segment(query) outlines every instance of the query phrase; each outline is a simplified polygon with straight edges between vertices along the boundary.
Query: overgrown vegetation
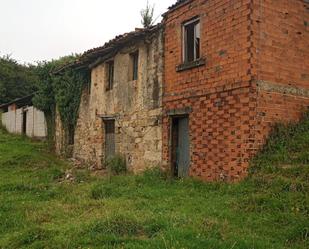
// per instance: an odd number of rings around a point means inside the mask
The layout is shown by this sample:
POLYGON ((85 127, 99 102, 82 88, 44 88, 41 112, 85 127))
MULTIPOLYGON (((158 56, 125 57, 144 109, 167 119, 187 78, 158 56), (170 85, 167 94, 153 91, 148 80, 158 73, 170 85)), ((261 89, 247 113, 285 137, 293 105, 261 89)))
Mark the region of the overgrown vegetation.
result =
MULTIPOLYGON (((81 95, 83 84, 88 83, 88 72, 79 70, 65 69, 61 74, 55 75, 54 71, 67 64, 71 63, 77 59, 79 55, 72 55, 63 57, 59 59, 46 62, 39 62, 38 65, 21 65, 16 61, 8 56, 0 57, 0 104, 6 103, 20 97, 24 97, 36 92, 33 102, 34 106, 43 111, 45 115, 47 123, 48 137, 49 144, 52 149, 54 142, 56 106, 57 105, 64 131, 64 135, 63 148, 66 149, 73 138, 77 119, 81 95)), ((67 151, 63 151, 65 155, 67 151)))
POLYGON ((35 66, 31 65, 20 65, 17 61, 13 59, 9 56, 0 56, 0 105, 31 94, 37 90, 38 78, 35 72, 35 66))
POLYGON ((305 249, 309 247, 309 166, 308 162, 309 134, 308 124, 309 120, 308 114, 301 124, 277 128, 277 135, 273 135, 264 151, 252 163, 253 170, 249 178, 239 184, 204 183, 190 179, 184 180, 172 180, 157 169, 138 176, 127 175, 113 176, 111 181, 106 177, 96 177, 84 170, 74 169, 74 181, 66 181, 64 175, 70 165, 57 159, 45 151, 45 145, 10 135, 0 131, 0 248, 145 248, 168 248, 265 249, 305 249))
POLYGON ((301 122, 293 124, 286 125, 282 124, 277 124, 274 128, 272 133, 267 143, 264 147, 262 152, 252 161, 251 173, 255 173, 263 170, 263 172, 272 173, 280 172, 284 168, 292 168, 296 165, 309 165, 309 110, 304 115, 301 122))
MULTIPOLYGON (((75 61, 78 55, 73 55, 60 58, 59 60, 55 60, 48 62, 43 62, 38 65, 37 72, 39 79, 38 91, 33 101, 35 106, 44 112, 47 120, 49 142, 53 146, 55 127, 55 123, 56 107, 59 112, 62 123, 62 127, 64 131, 64 135, 63 148, 66 149, 71 142, 70 139, 74 138, 74 134, 77 118, 83 84, 87 83, 87 72, 69 69, 64 70, 61 74, 54 74, 54 71, 62 66, 75 61)), ((67 154, 66 150, 62 153, 67 154)))
POLYGON ((154 6, 155 5, 151 6, 148 1, 147 2, 146 8, 141 10, 141 18, 142 18, 141 22, 144 28, 150 28, 154 23, 155 22, 154 17, 154 6))
POLYGON ((126 161, 125 157, 119 154, 116 155, 112 157, 107 160, 106 165, 108 170, 111 174, 118 175, 126 173, 127 170, 126 161))

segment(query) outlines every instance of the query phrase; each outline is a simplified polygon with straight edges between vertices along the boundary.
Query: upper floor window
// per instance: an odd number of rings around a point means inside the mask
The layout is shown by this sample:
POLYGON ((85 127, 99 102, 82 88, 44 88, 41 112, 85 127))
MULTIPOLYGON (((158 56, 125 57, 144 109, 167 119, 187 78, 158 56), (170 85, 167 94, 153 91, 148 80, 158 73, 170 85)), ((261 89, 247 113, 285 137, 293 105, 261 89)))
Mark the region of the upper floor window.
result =
POLYGON ((109 61, 107 64, 107 85, 106 90, 110 90, 113 89, 114 79, 114 61, 109 61))
POLYGON ((184 23, 183 28, 183 58, 185 63, 188 62, 192 62, 196 60, 200 59, 200 21, 199 19, 195 19, 184 23))
POLYGON ((139 58, 139 54, 138 52, 139 51, 135 52, 130 55, 131 59, 131 68, 132 72, 131 76, 132 80, 137 80, 138 78, 138 70, 139 58))

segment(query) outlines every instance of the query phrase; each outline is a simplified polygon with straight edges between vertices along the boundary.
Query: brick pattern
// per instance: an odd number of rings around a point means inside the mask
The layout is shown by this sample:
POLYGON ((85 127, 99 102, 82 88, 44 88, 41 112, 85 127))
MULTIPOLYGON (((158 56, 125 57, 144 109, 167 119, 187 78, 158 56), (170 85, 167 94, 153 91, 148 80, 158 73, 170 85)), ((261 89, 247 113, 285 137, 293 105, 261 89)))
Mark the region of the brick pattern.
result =
POLYGON ((250 55, 248 51, 250 47, 250 1, 237 1, 233 0, 209 1, 195 0, 167 15, 164 20, 165 24, 165 95, 179 93, 183 91, 190 91, 229 85, 242 82, 248 82, 250 78, 247 73, 250 68, 250 55), (194 69, 181 72, 176 72, 175 67, 182 63, 182 23, 196 16, 200 16, 201 24, 201 55, 206 61, 206 65, 194 69))
POLYGON ((253 22, 253 32, 255 53, 255 57, 257 76, 257 80, 261 80, 279 83, 285 85, 305 88, 309 88, 309 41, 309 2, 301 0, 255 0, 254 10, 252 18, 253 22))
POLYGON ((166 114, 169 110, 187 107, 192 108, 192 112, 189 116, 191 162, 189 175, 209 181, 219 180, 230 181, 236 181, 246 176, 249 158, 253 145, 251 130, 255 124, 255 101, 256 93, 250 90, 251 70, 250 39, 250 1, 207 1, 195 0, 169 13, 165 18, 165 89, 163 101, 165 113, 163 123, 163 156, 164 166, 170 168, 169 134, 170 120, 166 114), (200 16, 201 28, 201 53, 207 65, 181 72, 176 72, 175 67, 182 63, 182 23, 196 16, 200 16))
POLYGON ((295 122, 299 121, 305 111, 309 110, 309 97, 302 96, 298 96, 274 92, 260 91, 258 96, 257 121, 257 128, 255 141, 256 147, 261 148, 265 142, 274 124, 279 123, 286 123, 295 122))
POLYGON ((297 122, 309 105, 309 33, 309 3, 305 1, 299 0, 289 1, 291 0, 260 0, 255 2, 252 18, 254 49, 255 47, 254 60, 255 75, 257 86, 261 82, 265 82, 272 87, 268 89, 258 89, 257 94, 257 103, 256 146, 261 148, 268 136, 274 124, 281 122, 297 122), (272 85, 281 87, 278 89, 273 89, 272 85))
POLYGON ((167 114, 174 109, 191 108, 190 119, 190 128, 191 156, 190 175, 209 181, 217 180, 236 181, 246 176, 249 159, 255 155, 265 142, 273 125, 278 122, 297 121, 308 106, 308 97, 298 93, 305 92, 309 87, 309 60, 308 3, 300 0, 291 1, 287 0, 211 0, 207 1, 197 0, 192 0, 177 8, 168 12, 164 17, 165 29, 165 81, 163 101, 164 112, 163 127, 163 158, 165 167, 170 168, 170 119, 167 114), (201 53, 206 62, 204 66, 181 72, 177 72, 175 68, 182 62, 182 23, 198 15, 201 20, 201 53), (259 89, 258 84, 261 81, 269 82, 280 85, 280 91, 272 89, 259 89))
MULTIPOLYGON (((255 122, 255 116, 254 95, 248 87, 212 93, 202 96, 183 99, 177 102, 173 101, 166 103, 166 110, 189 107, 193 110, 189 115, 190 137, 191 160, 190 171, 190 175, 201 178, 208 181, 217 181, 221 180, 228 181, 236 181, 245 176, 246 176, 250 152, 253 148, 253 142, 251 139, 251 130, 254 126, 255 122)), ((165 115, 163 126, 163 134, 164 160, 168 163, 170 155, 168 142, 170 139, 169 135, 170 119, 165 115)))

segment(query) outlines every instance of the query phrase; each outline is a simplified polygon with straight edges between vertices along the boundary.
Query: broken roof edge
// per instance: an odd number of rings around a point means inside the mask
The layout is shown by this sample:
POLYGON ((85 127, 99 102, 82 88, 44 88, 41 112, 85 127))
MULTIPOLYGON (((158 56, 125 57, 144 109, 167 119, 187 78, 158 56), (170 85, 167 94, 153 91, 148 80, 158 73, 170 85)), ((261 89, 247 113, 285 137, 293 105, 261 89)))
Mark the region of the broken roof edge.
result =
POLYGON ((19 98, 13 100, 7 103, 2 104, 0 105, 0 109, 2 109, 6 108, 11 105, 17 103, 24 101, 25 101, 29 100, 30 102, 35 95, 35 93, 31 93, 33 94, 30 94, 26 96, 19 98))
POLYGON ((162 16, 164 19, 167 15, 181 7, 193 1, 194 0, 177 0, 177 2, 171 6, 170 6, 166 12, 162 14, 162 16))
POLYGON ((107 42, 102 46, 87 50, 75 61, 67 64, 59 68, 52 72, 54 75, 58 75, 67 69, 72 68, 79 69, 83 69, 87 68, 90 69, 88 66, 90 65, 99 58, 111 52, 116 49, 121 45, 124 45, 134 40, 135 39, 139 39, 149 34, 153 34, 159 30, 163 27, 162 22, 148 28, 138 28, 133 31, 116 36, 112 39, 107 42))

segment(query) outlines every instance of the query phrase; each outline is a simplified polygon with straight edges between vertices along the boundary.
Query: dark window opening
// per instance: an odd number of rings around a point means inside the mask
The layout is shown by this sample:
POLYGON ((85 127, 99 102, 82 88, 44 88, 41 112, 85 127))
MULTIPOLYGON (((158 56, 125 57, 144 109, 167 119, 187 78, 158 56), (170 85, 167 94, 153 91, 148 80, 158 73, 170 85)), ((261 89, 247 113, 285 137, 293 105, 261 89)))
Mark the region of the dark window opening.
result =
POLYGON ((27 111, 25 111, 23 112, 22 125, 22 134, 26 135, 27 131, 27 111))
POLYGON ((131 54, 132 71, 132 80, 137 80, 138 78, 138 69, 139 57, 139 53, 137 52, 131 54))
POLYGON ((114 79, 114 61, 111 61, 107 63, 107 88, 105 89, 109 90, 113 89, 114 79))
POLYGON ((191 62, 199 59, 200 57, 200 21, 198 20, 194 20, 184 24, 184 62, 191 62))

